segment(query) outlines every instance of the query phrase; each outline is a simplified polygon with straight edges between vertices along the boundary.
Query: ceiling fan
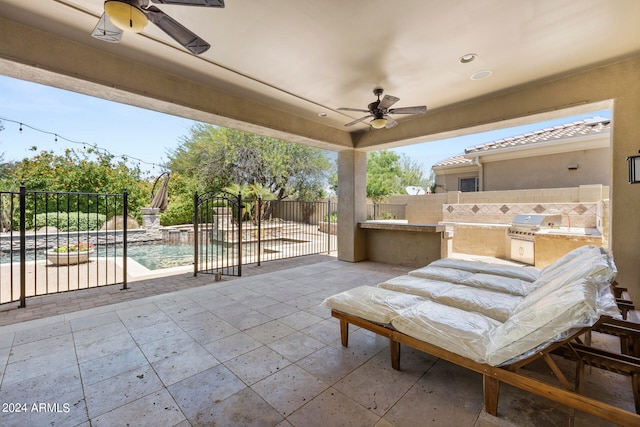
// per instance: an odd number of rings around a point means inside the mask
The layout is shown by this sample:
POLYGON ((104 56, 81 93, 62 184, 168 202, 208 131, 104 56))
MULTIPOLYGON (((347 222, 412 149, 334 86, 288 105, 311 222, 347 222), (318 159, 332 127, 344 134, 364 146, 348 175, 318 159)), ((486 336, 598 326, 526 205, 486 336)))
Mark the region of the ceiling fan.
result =
MULTIPOLYGON (((153 23, 192 53, 198 55, 208 50, 211 46, 205 41, 155 6, 150 4, 148 0, 106 0, 104 4, 104 12, 93 31, 91 35, 95 38, 105 41, 116 43, 120 41, 124 31, 141 32, 150 20, 153 23)), ((211 7, 224 8, 224 0, 151 0, 151 3, 175 5, 211 7)))
POLYGON ((374 129, 390 128, 395 126, 399 123, 389 116, 389 114, 425 114, 427 106, 417 106, 388 109, 400 99, 390 95, 385 95, 381 101, 380 97, 383 93, 383 88, 374 88, 373 93, 378 97, 377 101, 370 103, 367 110, 350 108, 338 108, 338 110, 363 112, 370 114, 346 124, 344 126, 350 126, 363 121, 369 118, 373 118, 370 123, 374 129))

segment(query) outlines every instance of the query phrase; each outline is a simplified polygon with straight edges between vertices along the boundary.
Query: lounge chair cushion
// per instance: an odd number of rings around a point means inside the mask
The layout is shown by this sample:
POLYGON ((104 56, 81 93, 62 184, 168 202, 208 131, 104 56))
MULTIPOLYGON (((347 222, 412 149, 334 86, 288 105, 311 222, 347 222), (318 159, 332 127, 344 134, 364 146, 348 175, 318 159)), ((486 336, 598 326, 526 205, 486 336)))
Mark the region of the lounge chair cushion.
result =
POLYGON ((474 273, 483 273, 515 278, 531 282, 535 281, 539 276, 540 270, 534 267, 528 266, 517 266, 504 264, 490 263, 479 261, 467 260, 451 258, 444 258, 432 262, 429 266, 450 268, 468 271, 474 273))
POLYGON ((547 284, 561 276, 565 276, 567 271, 574 271, 573 278, 592 276, 596 277, 607 286, 613 281, 617 272, 612 258, 605 249, 594 246, 583 246, 572 251, 541 271, 539 278, 534 283, 534 287, 538 288, 547 284), (594 266, 590 265, 593 263, 597 264, 594 266))
POLYGON ((410 294, 417 295, 430 299, 435 300, 439 295, 455 286, 455 284, 450 282, 446 282, 418 277, 409 275, 404 275, 390 279, 378 284, 378 287, 391 290, 398 292, 402 292, 410 294))
POLYGON ((400 311, 398 316, 392 320, 392 326, 397 330, 415 338, 432 344, 454 353, 474 360, 483 363, 485 358, 487 336, 502 323, 478 313, 469 312, 432 301, 425 301, 414 306, 400 311))
POLYGON ((422 296, 431 300, 469 311, 478 312, 497 320, 503 322, 512 314, 513 310, 522 299, 522 297, 501 292, 497 292, 486 289, 476 288, 446 282, 442 282, 405 275, 388 280, 378 285, 382 288, 422 296))
POLYGON ((596 284, 588 279, 581 279, 571 284, 560 288, 546 295, 527 308, 516 312, 505 322, 489 334, 486 351, 486 363, 493 365, 498 365, 511 360, 519 356, 524 358, 530 350, 567 338, 565 336, 578 328, 591 326, 598 320, 599 316, 596 309, 596 284))
POLYGON ((454 283, 460 283, 474 274, 473 272, 445 267, 434 266, 430 264, 426 266, 409 272, 408 274, 415 277, 454 283))
POLYGON ((485 273, 477 273, 465 279, 460 283, 479 288, 483 288, 519 296, 525 296, 535 289, 534 283, 522 279, 485 273))
POLYGON ((521 311, 526 309, 547 295, 582 278, 590 278, 591 282, 596 285, 598 290, 604 290, 609 291, 609 287, 616 274, 616 269, 612 259, 608 254, 600 252, 599 248, 593 247, 597 250, 597 254, 593 252, 583 252, 583 257, 575 257, 565 264, 563 268, 557 268, 542 274, 540 279, 533 283, 540 286, 524 298, 513 311, 521 311))
POLYGON ((332 309, 366 319, 375 323, 386 325, 390 324, 392 319, 397 317, 398 311, 408 307, 413 306, 425 300, 425 298, 419 296, 397 292, 385 289, 364 285, 352 289, 332 296, 325 299, 322 304, 332 309))

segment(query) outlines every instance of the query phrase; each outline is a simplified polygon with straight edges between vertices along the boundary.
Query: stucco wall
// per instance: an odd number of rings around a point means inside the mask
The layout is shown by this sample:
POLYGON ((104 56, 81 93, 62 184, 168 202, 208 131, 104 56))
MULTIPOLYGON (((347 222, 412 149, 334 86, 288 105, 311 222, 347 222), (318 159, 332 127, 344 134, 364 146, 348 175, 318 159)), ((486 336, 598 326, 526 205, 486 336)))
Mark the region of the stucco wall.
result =
MULTIPOLYGON (((580 187, 541 189, 490 191, 468 193, 454 192, 433 194, 416 196, 412 195, 390 196, 387 203, 405 205, 405 212, 408 223, 413 224, 435 224, 444 220, 443 205, 468 204, 504 204, 527 203, 565 204, 576 203, 593 203, 608 199, 610 190, 609 186, 595 185, 585 185, 580 187)), ((599 214, 600 217, 609 213, 607 205, 606 211, 599 214)), ((497 223, 505 223, 511 221, 508 219, 497 223)), ((470 222, 469 217, 461 222, 470 222)))
POLYGON ((380 262, 395 265, 400 265, 417 268, 428 264, 433 261, 441 258, 441 233, 414 232, 408 231, 367 229, 366 232, 367 249, 366 258, 371 261, 380 262))
POLYGON ((528 158, 507 160, 483 163, 483 190, 490 191, 521 189, 553 188, 595 184, 610 185, 609 160, 611 151, 607 148, 539 156, 528 158), (569 164, 577 164, 578 168, 574 170, 567 169, 569 164))

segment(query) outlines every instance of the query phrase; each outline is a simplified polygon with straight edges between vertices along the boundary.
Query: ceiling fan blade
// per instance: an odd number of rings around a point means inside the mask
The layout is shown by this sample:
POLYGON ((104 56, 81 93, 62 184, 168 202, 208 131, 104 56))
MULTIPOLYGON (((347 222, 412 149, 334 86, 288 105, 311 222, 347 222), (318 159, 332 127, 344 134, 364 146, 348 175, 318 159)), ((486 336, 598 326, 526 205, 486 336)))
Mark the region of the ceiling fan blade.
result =
POLYGON ((225 8, 224 0, 150 0, 154 3, 159 4, 171 4, 189 6, 195 6, 214 7, 225 8))
POLYGON ((416 106, 412 107, 404 107, 387 110, 389 114, 422 114, 426 113, 427 107, 425 106, 416 106))
POLYGON ((94 29, 92 30, 91 36, 97 39, 113 43, 118 43, 121 39, 123 34, 123 30, 115 26, 110 20, 107 14, 103 13, 94 29))
POLYGON ((392 105, 399 101, 399 98, 389 95, 385 95, 383 99, 380 102, 377 108, 380 110, 385 110, 389 108, 392 105))
POLYGON ((344 111, 353 111, 358 112, 369 113, 369 110, 360 109, 350 108, 340 107, 342 108, 337 108, 337 110, 344 111))
POLYGON ((189 30, 177 21, 154 6, 150 6, 145 9, 141 9, 147 17, 153 23, 192 53, 196 55, 200 54, 208 50, 210 46, 207 42, 189 30))
POLYGON ((369 115, 353 121, 344 125, 345 126, 350 126, 356 124, 365 120, 369 118, 374 117, 373 115, 369 115))
POLYGON ((385 117, 387 120, 387 122, 385 126, 387 129, 395 126, 399 123, 397 121, 390 117, 386 116, 385 117))

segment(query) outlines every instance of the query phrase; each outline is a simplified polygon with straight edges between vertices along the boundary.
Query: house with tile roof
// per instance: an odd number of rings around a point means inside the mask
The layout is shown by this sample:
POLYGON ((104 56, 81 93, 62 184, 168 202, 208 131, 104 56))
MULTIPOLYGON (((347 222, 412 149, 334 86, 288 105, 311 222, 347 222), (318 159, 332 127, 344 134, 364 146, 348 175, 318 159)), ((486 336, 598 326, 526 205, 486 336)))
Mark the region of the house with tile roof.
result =
POLYGON ((600 117, 593 118, 560 125, 471 147, 463 153, 438 162, 432 166, 436 180, 436 192, 459 191, 463 192, 574 187, 593 184, 610 185, 611 120, 600 117))

